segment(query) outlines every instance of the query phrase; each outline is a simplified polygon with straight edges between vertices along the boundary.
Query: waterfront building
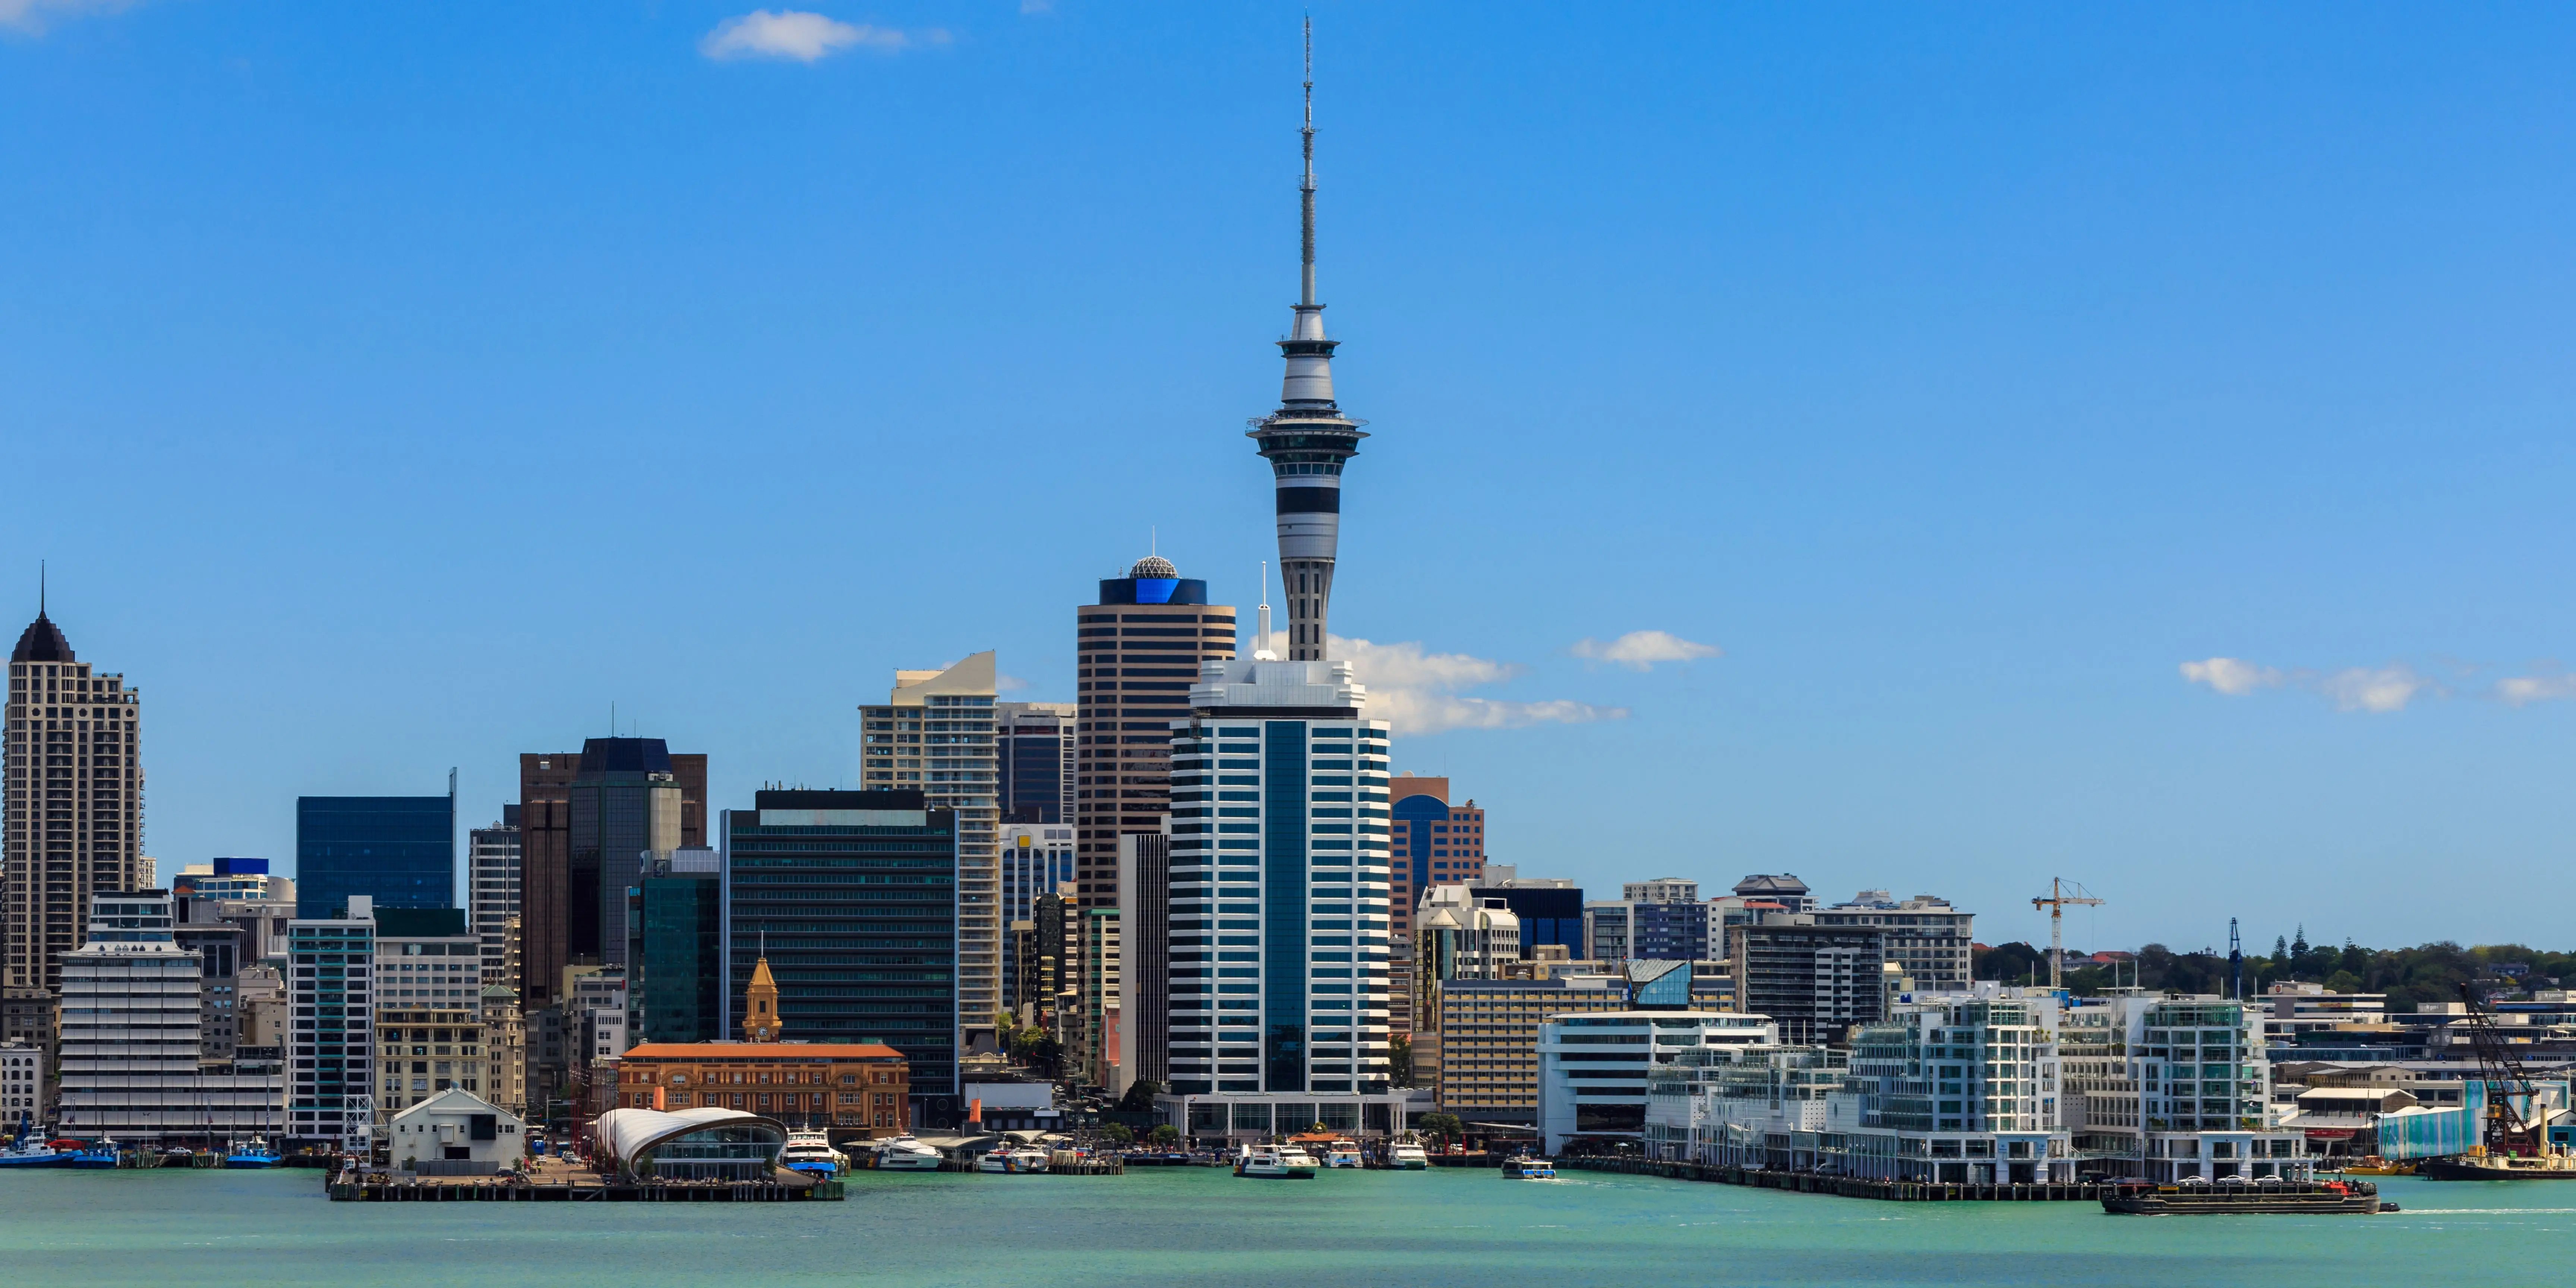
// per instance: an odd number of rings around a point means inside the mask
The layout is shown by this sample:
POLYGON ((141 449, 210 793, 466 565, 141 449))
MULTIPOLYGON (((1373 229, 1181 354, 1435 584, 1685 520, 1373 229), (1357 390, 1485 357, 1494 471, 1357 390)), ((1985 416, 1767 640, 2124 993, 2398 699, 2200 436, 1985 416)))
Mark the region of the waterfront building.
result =
POLYGON ((1595 973, 1545 977, 1445 979, 1430 991, 1413 1043, 1417 1085, 1431 1091, 1441 1109, 1472 1123, 1537 1124, 1540 1075, 1539 1040, 1542 1025, 1557 1015, 1626 1010, 1628 997, 1617 976, 1595 973))
POLYGON ((1499 898, 1520 922, 1523 957, 1537 958, 1543 945, 1561 948, 1568 959, 1589 960, 1584 918, 1584 892, 1569 880, 1553 878, 1528 878, 1519 876, 1515 867, 1487 864, 1484 883, 1471 886, 1471 893, 1480 902, 1499 898))
POLYGON ((2065 1182, 2077 1179, 2073 1142, 2064 1120, 2057 996, 2053 992, 2002 987, 1989 983, 1968 992, 1902 998, 1888 1019, 1862 1026, 1850 1051, 1848 1106, 1838 1100, 1828 1128, 1845 1136, 1846 1173, 1882 1179, 1987 1183, 2065 1182))
POLYGON ((470 1008, 443 1000, 433 1004, 415 1002, 381 1004, 374 1019, 376 1093, 374 1104, 378 1124, 389 1123, 405 1109, 418 1106, 454 1089, 481 1096, 493 1090, 499 1060, 481 1012, 482 1000, 479 994, 470 1008))
POLYGON ((267 858, 222 857, 203 864, 186 865, 173 879, 171 889, 174 898, 229 902, 294 902, 294 879, 272 874, 267 858))
POLYGON ((209 1060, 205 1052, 202 954, 177 943, 176 903, 166 890, 93 891, 83 946, 63 956, 61 979, 63 1003, 58 1065, 60 1126, 66 1131, 139 1143, 197 1141, 276 1130, 281 1081, 276 1061, 209 1060))
MULTIPOLYGON (((1413 917, 1426 892, 1440 885, 1481 885, 1485 875, 1485 813, 1472 799, 1457 807, 1449 804, 1449 778, 1398 774, 1391 779, 1390 886, 1390 942, 1400 946, 1414 943, 1413 917)), ((1394 1033, 1413 1033, 1415 1000, 1425 986, 1413 980, 1410 954, 1390 962, 1390 1030, 1394 1033)))
POLYGON ((292 1073, 288 1088, 286 1134, 290 1141, 337 1150, 364 1146, 373 1127, 371 1022, 376 923, 371 895, 353 893, 343 902, 344 916, 298 918, 288 924, 289 984, 293 1021, 288 1048, 292 1073))
POLYGON ((1073 1025, 1067 1043, 1076 1080, 1117 1093, 1124 1092, 1120 1076, 1121 964, 1119 908, 1082 908, 1076 918, 1073 1025))
POLYGON ((139 694, 116 675, 79 661, 62 633, 41 611, 16 642, 9 668, 5 745, 0 745, 0 924, 9 1015, 5 1037, 52 1039, 54 999, 60 984, 62 956, 80 947, 93 894, 152 887, 143 847, 143 777, 139 762, 139 694))
POLYGON ((911 1067, 901 1052, 882 1043, 749 1042, 645 1043, 627 1050, 618 1066, 618 1105, 671 1110, 718 1107, 746 1110, 791 1126, 833 1129, 835 1136, 874 1137, 906 1134, 913 1127, 911 1067))
POLYGON ((1650 1073, 1690 1051, 1779 1044, 1779 1028, 1763 1015, 1685 1010, 1690 972, 1686 964, 1630 985, 1633 1009, 1557 1015, 1541 1026, 1538 1045, 1539 1065, 1538 1124, 1547 1154, 1560 1153, 1569 1140, 1582 1139, 1597 1147, 1644 1140, 1650 1073))
POLYGON ((899 670, 887 705, 863 707, 866 782, 871 789, 920 790, 928 809, 951 813, 955 830, 955 911, 951 934, 959 1052, 994 1050, 1002 1006, 1002 926, 998 841, 999 817, 994 715, 998 678, 994 652, 985 650, 940 670, 899 670))
MULTIPOLYGON (((1414 1060, 1419 1067, 1427 1055, 1425 1038, 1435 1050, 1440 1027, 1435 1014, 1441 985, 1451 980, 1502 978, 1505 966, 1522 960, 1519 921, 1502 899, 1477 900, 1466 885, 1441 885, 1426 891, 1416 917, 1410 945, 1411 963, 1402 983, 1416 991, 1409 1008, 1427 1021, 1415 1034, 1412 1046, 1414 1060)), ((1391 979, 1390 994, 1398 986, 1391 979)))
POLYGON ((517 1163, 528 1154, 523 1121, 513 1112, 461 1089, 450 1089, 413 1104, 391 1118, 388 1131, 390 1166, 394 1172, 421 1175, 492 1175, 517 1163))
POLYGON ((1187 695, 1203 662, 1235 657, 1236 619, 1233 607, 1209 604, 1205 580, 1181 577, 1169 560, 1150 556, 1135 563, 1125 576, 1100 580, 1097 603, 1077 608, 1077 707, 1073 812, 1077 833, 1076 899, 1080 907, 1117 906, 1118 838, 1125 834, 1164 834, 1170 808, 1170 745, 1172 722, 1189 716, 1187 695))
POLYGON ((755 795, 755 809, 725 811, 723 830, 731 906, 727 935, 728 979, 748 982, 756 959, 765 954, 780 990, 780 1021, 793 1036, 814 1043, 884 1042, 909 1060, 912 1122, 928 1127, 954 1125, 962 1111, 958 1098, 959 1022, 955 959, 959 822, 955 810, 930 808, 920 790, 866 791, 763 790, 755 795))
POLYGON ((1171 926, 1171 839, 1166 835, 1131 833, 1120 837, 1120 874, 1117 1068, 1121 1071, 1118 1092, 1137 1081, 1170 1082, 1171 926))
POLYGON ((1771 1018, 1792 1044, 1826 1042, 1840 1045, 1851 1026, 1876 1021, 1884 1014, 1883 972, 1885 931, 1876 927, 1833 927, 1811 924, 1811 914, 1770 914, 1761 924, 1742 928, 1732 965, 1738 1006, 1771 1018))
POLYGON ((626 1183, 681 1181, 767 1181, 773 1174, 787 1135, 778 1121, 741 1110, 702 1108, 666 1112, 639 1108, 614 1108, 591 1120, 588 1133, 591 1154, 604 1169, 626 1183))
POLYGON ((1000 830, 1000 912, 1004 933, 1002 984, 1004 1009, 1017 1016, 1030 1001, 1036 977, 1024 975, 1025 959, 1039 955, 1023 930, 1033 930, 1038 900, 1075 880, 1074 827, 1036 823, 1004 823, 1000 830))
POLYGON ((1899 903, 1885 890, 1863 890, 1853 900, 1813 911, 1814 924, 1825 927, 1871 927, 1882 931, 1884 960, 1898 966, 1919 992, 1967 991, 1973 982, 1971 965, 1974 915, 1957 910, 1945 899, 1921 893, 1899 903))
POLYGON ((1073 826, 1072 793, 1076 772, 1075 747, 1079 704, 1042 702, 995 702, 994 709, 999 811, 1004 824, 1073 826))
POLYGON ((2272 984, 2259 999, 2264 1011, 2264 1032, 2267 1048, 2296 1049, 2304 1033, 2327 1033, 2347 1025, 2376 1025, 2388 1022, 2385 993, 2330 993, 2322 984, 2284 981, 2272 984))
POLYGON ((22 1128, 53 1121, 46 1095, 50 1077, 45 1049, 25 1040, 0 1041, 0 1126, 13 1136, 22 1128))
POLYGON ((351 896, 365 895, 375 908, 452 908, 455 903, 455 850, 454 773, 445 796, 298 797, 297 805, 297 917, 311 921, 339 916, 351 896))
POLYGON ((713 1041, 725 1036, 724 870, 717 852, 696 846, 653 858, 630 893, 629 1010, 625 1028, 635 1041, 653 1043, 713 1041))
POLYGON ((1210 662, 1191 699, 1199 715, 1175 728, 1172 908, 1172 1067, 1174 1091, 1189 1093, 1378 1093, 1386 1089, 1387 853, 1385 792, 1388 725, 1358 718, 1365 694, 1346 662, 1210 662))
POLYGON ((517 989, 522 985, 510 968, 508 938, 512 921, 523 913, 523 856, 517 804, 504 804, 502 818, 489 827, 471 830, 468 835, 468 923, 480 943, 482 982, 517 989))

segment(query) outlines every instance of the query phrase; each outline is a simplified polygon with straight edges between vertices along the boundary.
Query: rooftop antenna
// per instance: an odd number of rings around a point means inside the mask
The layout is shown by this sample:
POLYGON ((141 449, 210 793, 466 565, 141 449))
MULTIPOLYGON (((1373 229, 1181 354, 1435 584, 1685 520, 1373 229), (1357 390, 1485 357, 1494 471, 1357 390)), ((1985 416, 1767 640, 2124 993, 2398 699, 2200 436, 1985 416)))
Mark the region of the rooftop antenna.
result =
POLYGON ((1158 540, 1158 525, 1149 525, 1149 555, 1158 557, 1159 553, 1158 540))
POLYGON ((1254 643, 1254 660, 1271 660, 1273 656, 1270 646, 1271 626, 1271 607, 1267 601, 1267 560, 1260 562, 1259 585, 1259 602, 1257 606, 1257 633, 1254 643))
POLYGON ((40 559, 40 617, 44 617, 46 613, 47 595, 47 580, 46 561, 40 559))

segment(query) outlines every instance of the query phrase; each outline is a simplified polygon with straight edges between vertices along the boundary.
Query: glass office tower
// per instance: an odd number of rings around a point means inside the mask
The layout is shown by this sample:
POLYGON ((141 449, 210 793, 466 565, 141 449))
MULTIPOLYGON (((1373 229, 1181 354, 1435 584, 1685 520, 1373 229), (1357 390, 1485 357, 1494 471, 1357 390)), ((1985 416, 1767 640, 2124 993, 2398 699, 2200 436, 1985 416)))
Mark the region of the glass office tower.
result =
POLYGON ((724 895, 722 867, 712 849, 690 848, 654 860, 629 894, 629 1041, 633 1043, 684 1043, 727 1039, 724 1012, 724 895))
POLYGON ((756 792, 754 810, 726 810, 721 830, 729 895, 726 1002, 730 1029, 757 959, 765 955, 780 993, 779 1011, 783 1037, 794 1042, 883 1042, 901 1051, 910 1062, 913 1122, 926 1127, 953 1127, 962 1115, 958 1079, 958 824, 956 811, 928 808, 919 790, 844 791, 768 790, 756 792))
POLYGON ((368 896, 374 906, 392 908, 449 908, 455 906, 455 819, 453 776, 446 796, 402 797, 299 797, 297 804, 297 917, 312 920, 341 917, 352 895, 368 896))

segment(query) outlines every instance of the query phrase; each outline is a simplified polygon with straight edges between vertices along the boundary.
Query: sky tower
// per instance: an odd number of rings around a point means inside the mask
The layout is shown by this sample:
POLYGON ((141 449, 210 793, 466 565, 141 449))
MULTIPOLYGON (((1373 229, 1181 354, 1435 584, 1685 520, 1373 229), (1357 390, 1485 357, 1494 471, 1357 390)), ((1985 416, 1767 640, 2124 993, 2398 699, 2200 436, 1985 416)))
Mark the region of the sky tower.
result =
POLYGON ((1338 342, 1326 339, 1315 287, 1315 224, 1314 129, 1312 118, 1311 20, 1306 23, 1305 113, 1301 133, 1304 163, 1300 186, 1302 226, 1301 293, 1290 338, 1278 342, 1286 364, 1281 408, 1251 422, 1250 436, 1274 469, 1278 539, 1289 620, 1288 661, 1322 660, 1325 656, 1328 607, 1337 554, 1341 475, 1345 462, 1357 452, 1364 422, 1344 415, 1335 402, 1329 361, 1338 342))

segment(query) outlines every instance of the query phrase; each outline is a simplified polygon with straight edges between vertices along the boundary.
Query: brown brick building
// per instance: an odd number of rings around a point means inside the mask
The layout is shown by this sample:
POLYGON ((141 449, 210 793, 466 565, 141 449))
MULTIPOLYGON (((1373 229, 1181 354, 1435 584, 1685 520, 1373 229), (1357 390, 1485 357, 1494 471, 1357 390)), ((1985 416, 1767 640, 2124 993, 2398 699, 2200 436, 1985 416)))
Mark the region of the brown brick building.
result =
POLYGON ((1151 556, 1134 564, 1127 577, 1101 580, 1099 603, 1077 609, 1077 716, 1074 799, 1078 906, 1086 909, 1119 907, 1118 872, 1120 834, 1162 834, 1170 809, 1170 722, 1191 715, 1187 696, 1202 661, 1235 657, 1235 609, 1208 603, 1204 580, 1180 578, 1170 562, 1151 556))
POLYGON ((899 1051, 880 1043, 648 1043, 629 1049, 618 1062, 618 1102, 623 1106, 672 1110, 713 1106, 757 1112, 793 1127, 833 1128, 870 1138, 897 1136, 908 1131, 909 1065, 899 1051))

